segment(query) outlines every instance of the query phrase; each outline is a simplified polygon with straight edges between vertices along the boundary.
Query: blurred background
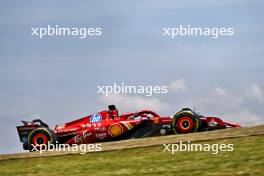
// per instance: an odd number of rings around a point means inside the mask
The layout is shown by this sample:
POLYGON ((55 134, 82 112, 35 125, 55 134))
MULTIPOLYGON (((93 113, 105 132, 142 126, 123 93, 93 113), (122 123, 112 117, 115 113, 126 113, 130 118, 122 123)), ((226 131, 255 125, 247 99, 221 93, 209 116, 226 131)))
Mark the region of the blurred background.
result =
POLYGON ((63 123, 105 109, 108 104, 116 104, 121 112, 132 111, 149 108, 155 110, 162 115, 172 115, 183 107, 194 108, 202 114, 219 116, 226 120, 243 123, 242 125, 260 124, 264 122, 264 114, 263 110, 264 100, 264 40, 263 1, 253 0, 241 0, 233 1, 227 0, 211 2, 211 0, 193 1, 140 1, 127 2, 123 1, 44 1, 11 1, 6 2, 0 1, 0 144, 0 153, 21 152, 22 148, 17 135, 16 126, 20 124, 20 120, 32 120, 39 117, 53 128, 55 124, 63 123), (190 25, 194 27, 234 27, 234 36, 216 38, 191 36, 171 38, 162 36, 162 27, 177 27, 181 24, 185 26, 190 25), (47 27, 47 25, 58 25, 62 27, 102 27, 103 35, 79 40, 79 37, 61 36, 40 38, 31 36, 31 27, 47 27), (109 96, 97 95, 97 85, 113 85, 114 82, 129 85, 168 85, 168 93, 147 97, 143 95, 126 95, 122 94, 109 96))

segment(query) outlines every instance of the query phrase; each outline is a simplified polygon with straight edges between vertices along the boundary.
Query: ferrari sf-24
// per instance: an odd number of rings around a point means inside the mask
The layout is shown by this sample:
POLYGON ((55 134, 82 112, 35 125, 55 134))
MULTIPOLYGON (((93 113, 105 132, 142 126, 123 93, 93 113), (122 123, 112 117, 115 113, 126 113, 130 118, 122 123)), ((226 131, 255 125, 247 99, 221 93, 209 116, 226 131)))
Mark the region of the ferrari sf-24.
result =
POLYGON ((84 144, 125 139, 136 138, 140 138, 159 135, 192 133, 195 132, 205 131, 235 127, 240 127, 240 125, 236 123, 227 122, 217 117, 203 116, 196 112, 188 108, 182 109, 173 116, 161 116, 157 113, 151 110, 143 110, 136 112, 122 113, 124 114, 119 115, 118 110, 115 105, 109 105, 108 109, 73 121, 55 126, 54 131, 45 123, 41 119, 36 119, 30 122, 26 121, 22 121, 23 125, 17 127, 20 140, 23 144, 23 148, 26 150, 31 150, 32 146, 41 145, 47 145, 48 143, 67 144, 71 145, 74 144, 84 144))

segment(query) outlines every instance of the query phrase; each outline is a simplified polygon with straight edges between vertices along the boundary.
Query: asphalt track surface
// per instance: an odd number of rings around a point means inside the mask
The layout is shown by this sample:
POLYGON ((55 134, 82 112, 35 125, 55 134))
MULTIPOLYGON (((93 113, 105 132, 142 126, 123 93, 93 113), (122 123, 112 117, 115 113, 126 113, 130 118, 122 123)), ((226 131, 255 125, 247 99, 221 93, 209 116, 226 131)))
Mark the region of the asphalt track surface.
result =
MULTIPOLYGON (((102 149, 103 150, 99 152, 105 151, 109 151, 126 149, 133 148, 153 146, 166 144, 177 143, 181 141, 184 142, 190 141, 191 142, 208 141, 222 139, 235 138, 239 138, 243 137, 252 136, 264 135, 264 125, 253 126, 240 128, 232 128, 220 130, 195 133, 186 134, 178 135, 172 135, 152 137, 145 138, 139 139, 133 139, 118 141, 101 143, 102 149)), ((79 151, 75 152, 61 151, 45 151, 41 154, 38 152, 27 152, 7 154, 0 154, 0 160, 12 159, 27 158, 39 157, 56 156, 81 153, 79 151)))

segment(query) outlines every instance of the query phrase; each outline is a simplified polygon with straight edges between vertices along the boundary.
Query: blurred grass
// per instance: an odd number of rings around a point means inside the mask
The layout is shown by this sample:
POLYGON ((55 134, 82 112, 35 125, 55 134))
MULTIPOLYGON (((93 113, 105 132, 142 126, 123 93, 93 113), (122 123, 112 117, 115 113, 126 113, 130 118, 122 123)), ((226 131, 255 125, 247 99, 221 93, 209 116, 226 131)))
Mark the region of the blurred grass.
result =
POLYGON ((215 175, 219 176, 236 175, 263 175, 264 171, 264 150, 263 146, 264 142, 264 137, 262 134, 261 136, 227 139, 204 142, 200 143, 217 144, 225 143, 223 144, 234 144, 234 152, 219 152, 218 154, 214 155, 209 152, 177 152, 173 155, 167 151, 163 151, 164 147, 162 145, 150 147, 140 148, 126 149, 115 151, 93 153, 89 153, 84 155, 79 154, 71 155, 49 157, 37 158, 13 159, 0 161, 0 176, 7 176, 13 175, 20 176, 42 176, 47 175, 52 176, 69 175, 73 176, 90 175, 152 175, 175 175, 179 176, 198 175, 215 175))

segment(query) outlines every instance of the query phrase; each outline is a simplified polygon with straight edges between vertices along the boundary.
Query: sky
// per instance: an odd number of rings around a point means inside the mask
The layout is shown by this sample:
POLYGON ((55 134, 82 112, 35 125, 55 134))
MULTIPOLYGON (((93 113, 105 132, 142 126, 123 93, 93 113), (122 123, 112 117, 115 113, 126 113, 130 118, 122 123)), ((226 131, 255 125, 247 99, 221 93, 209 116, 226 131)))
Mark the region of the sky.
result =
POLYGON ((163 115, 173 115, 183 107, 195 108, 200 114, 218 116, 225 120, 241 123, 243 125, 260 124, 264 123, 264 114, 263 110, 264 100, 264 33, 263 8, 264 2, 256 0, 216 1, 207 0, 197 1, 172 1, 167 0, 159 1, 142 0, 138 1, 49 1, 12 1, 0 2, 0 121, 0 153, 22 152, 22 145, 19 141, 16 126, 21 124, 20 120, 32 120, 39 117, 53 128, 56 124, 60 124, 105 109, 108 104, 116 104, 121 112, 134 111, 142 109, 152 109, 163 115), (178 27, 179 25, 199 27, 234 27, 234 35, 213 39, 209 37, 185 36, 177 37, 173 39, 163 36, 162 27, 178 27), (81 39, 77 37, 61 36, 39 38, 31 35, 31 27, 48 27, 46 25, 66 27, 102 27, 103 35, 81 39), (168 94, 156 94, 150 97, 136 94, 121 94, 106 96, 97 93, 97 85, 112 85, 116 83, 130 85, 168 85, 168 94))

